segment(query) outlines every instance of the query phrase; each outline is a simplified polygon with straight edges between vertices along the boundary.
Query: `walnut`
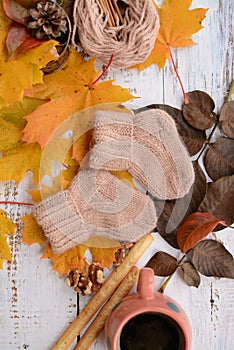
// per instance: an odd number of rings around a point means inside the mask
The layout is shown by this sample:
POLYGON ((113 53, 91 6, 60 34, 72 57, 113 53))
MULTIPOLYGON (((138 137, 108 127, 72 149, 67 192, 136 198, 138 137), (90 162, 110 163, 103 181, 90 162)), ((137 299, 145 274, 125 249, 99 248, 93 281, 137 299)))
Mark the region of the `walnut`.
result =
POLYGON ((87 295, 91 294, 92 290, 92 283, 89 278, 82 276, 81 276, 79 280, 78 285, 73 289, 77 292, 79 292, 83 295, 87 295))
POLYGON ((121 248, 118 249, 115 253, 115 259, 116 259, 113 263, 114 267, 116 267, 120 265, 123 261, 126 255, 131 248, 132 248, 133 244, 133 243, 129 242, 131 243, 123 243, 121 247, 121 248))
POLYGON ((70 287, 77 287, 79 281, 80 275, 80 273, 78 269, 74 269, 69 272, 69 274, 66 279, 66 284, 70 287))
POLYGON ((97 292, 100 288, 102 285, 104 279, 103 274, 103 268, 100 264, 93 262, 89 267, 89 277, 93 285, 92 286, 92 292, 97 292))
POLYGON ((74 269, 70 271, 66 279, 66 283, 69 287, 73 287, 75 291, 83 295, 88 295, 99 290, 102 285, 104 279, 103 274, 103 267, 99 264, 97 263, 87 264, 87 269, 83 272, 81 273, 78 269, 74 269))

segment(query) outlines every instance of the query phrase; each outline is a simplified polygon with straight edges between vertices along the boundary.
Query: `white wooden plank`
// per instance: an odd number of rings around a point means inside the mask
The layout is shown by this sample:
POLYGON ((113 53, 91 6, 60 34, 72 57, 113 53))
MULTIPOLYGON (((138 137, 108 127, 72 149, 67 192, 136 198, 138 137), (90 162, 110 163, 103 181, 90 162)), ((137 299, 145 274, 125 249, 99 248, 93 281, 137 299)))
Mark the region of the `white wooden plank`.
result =
MULTIPOLYGON (((198 44, 181 49, 172 49, 172 51, 185 91, 202 90, 210 94, 216 104, 217 111, 219 111, 227 94, 227 92, 233 78, 233 34, 234 30, 233 7, 233 2, 227 1, 207 1, 193 0, 193 7, 209 8, 205 19, 202 23, 204 27, 202 30, 192 36, 192 39, 198 44)), ((180 108, 183 101, 182 93, 177 79, 170 62, 168 61, 164 70, 165 102, 166 103, 180 108)))
MULTIPOLYGON (((20 245, 20 237, 18 236, 11 241, 13 260, 11 265, 5 263, 5 269, 0 274, 0 349, 5 350, 25 349, 40 350, 47 350, 53 342, 76 315, 76 294, 65 286, 64 281, 58 278, 56 273, 51 270, 50 261, 40 260, 41 250, 37 245, 28 248, 24 245, 20 245)), ((221 107, 223 100, 233 76, 233 24, 234 2, 227 0, 222 1, 210 0, 193 0, 193 7, 204 7, 209 8, 204 24, 204 29, 193 36, 198 45, 182 49, 173 49, 173 54, 186 91, 197 89, 204 90, 210 94, 216 102, 217 110, 221 107)), ((186 286, 182 280, 179 272, 173 278, 165 292, 177 300, 185 309, 191 321, 193 332, 193 341, 192 350, 208 349, 213 350, 230 350, 234 348, 233 334, 234 324, 234 307, 233 303, 234 293, 234 281, 225 279, 202 278, 202 283, 198 290, 186 286)), ((183 99, 180 88, 171 64, 167 62, 165 69, 158 71, 157 67, 153 66, 140 73, 135 70, 125 71, 110 69, 106 79, 114 78, 117 84, 129 88, 133 95, 141 97, 126 104, 131 108, 135 108, 153 103, 160 103, 164 102, 174 106, 180 107, 183 99)), ((178 255, 175 250, 168 245, 156 234, 155 242, 137 265, 142 266, 158 248, 178 255)), ((222 239, 231 252, 234 253, 233 232, 227 230, 219 233, 218 237, 222 239)), ((105 349, 103 333, 90 349, 101 350, 105 349)), ((22 213, 18 213, 17 208, 7 207, 9 214, 17 220, 22 213)), ((10 198, 26 200, 21 191, 10 193, 10 198)), ((162 282, 162 278, 155 278, 156 289, 162 282)), ((88 299, 82 298, 82 306, 86 303, 88 299)), ((30 181, 21 186, 28 186, 30 181)))
MULTIPOLYGON (((57 273, 51 270, 51 263, 45 259, 41 260, 42 250, 38 244, 29 247, 25 244, 21 244, 20 230, 19 229, 17 235, 9 239, 9 243, 12 253, 12 264, 4 263, 4 269, 0 271, 0 350, 7 350, 25 349, 40 350, 48 349, 62 331, 75 316, 77 312, 77 298, 75 293, 66 286, 63 278, 59 279, 57 273)), ((1 199, 17 201, 28 200, 19 195, 23 193, 14 185, 5 184, 5 195, 1 199)), ((21 216, 26 214, 26 211, 21 207, 6 205, 5 209, 13 220, 17 223, 21 216)), ((21 184, 21 188, 30 184, 30 180, 25 181, 21 184)))

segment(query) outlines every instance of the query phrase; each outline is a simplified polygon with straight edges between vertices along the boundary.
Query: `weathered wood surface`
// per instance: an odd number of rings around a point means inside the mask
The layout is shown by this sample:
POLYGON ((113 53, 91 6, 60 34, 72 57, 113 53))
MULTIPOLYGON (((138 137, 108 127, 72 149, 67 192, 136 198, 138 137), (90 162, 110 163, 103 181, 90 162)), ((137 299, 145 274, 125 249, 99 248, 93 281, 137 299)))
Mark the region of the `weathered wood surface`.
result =
MULTIPOLYGON (((60 333, 77 314, 77 298, 73 291, 66 286, 63 279, 59 279, 56 272, 52 271, 50 262, 40 258, 42 252, 38 244, 29 248, 24 244, 20 244, 20 233, 10 240, 13 258, 12 264, 4 264, 4 270, 0 271, 0 350, 30 349, 35 350, 48 350, 60 333)), ((198 45, 180 50, 173 49, 173 53, 182 80, 187 92, 196 89, 204 90, 212 96, 216 103, 216 110, 219 111, 233 76, 233 24, 234 2, 229 0, 218 1, 214 0, 193 0, 193 7, 209 7, 203 30, 193 36, 198 45)), ((218 279, 202 277, 202 283, 198 290, 186 286, 178 272, 173 278, 168 287, 166 292, 184 307, 191 321, 193 333, 193 339, 192 350, 206 349, 211 350, 229 350, 234 349, 234 339, 233 335, 234 327, 234 280, 218 279)), ((154 103, 166 103, 180 108, 182 101, 182 94, 170 62, 167 62, 165 68, 159 72, 157 67, 153 66, 140 73, 134 70, 130 71, 120 71, 111 69, 106 79, 116 78, 116 83, 129 88, 133 94, 140 97, 127 105, 133 108, 154 103)), ((0 199, 27 200, 22 195, 22 189, 28 186, 29 179, 25 179, 17 190, 11 183, 0 187, 0 199)), ((152 255, 158 249, 178 254, 162 240, 156 233, 154 243, 137 265, 142 266, 152 255)), ((216 234, 234 254, 233 232, 229 229, 216 234)), ((23 213, 17 208, 10 206, 2 206, 16 222, 23 213)), ((102 334, 91 348, 91 350, 105 350, 102 334)), ((162 278, 155 278, 156 288, 161 284, 162 278)), ((87 303, 87 299, 82 298, 81 304, 87 303)))

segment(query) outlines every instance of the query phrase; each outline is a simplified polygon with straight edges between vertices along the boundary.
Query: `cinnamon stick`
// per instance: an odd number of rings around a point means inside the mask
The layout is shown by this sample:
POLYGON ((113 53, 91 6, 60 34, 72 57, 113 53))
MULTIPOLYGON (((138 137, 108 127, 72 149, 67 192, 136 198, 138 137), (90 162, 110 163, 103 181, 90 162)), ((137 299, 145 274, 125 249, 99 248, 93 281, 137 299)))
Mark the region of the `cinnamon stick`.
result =
POLYGON ((113 309, 130 291, 136 282, 138 278, 139 273, 139 269, 135 266, 131 268, 131 269, 127 275, 120 284, 107 303, 103 307, 97 316, 87 330, 83 336, 79 341, 74 349, 75 350, 88 350, 92 344, 104 327, 106 321, 109 315, 113 309))
POLYGON ((113 271, 106 280, 102 287, 99 290, 92 298, 84 308, 68 327, 63 333, 56 343, 52 346, 51 350, 64 350, 68 348, 73 341, 81 331, 87 324, 95 314, 103 303, 110 297, 117 287, 125 277, 130 270, 135 264, 139 259, 145 251, 151 244, 153 242, 153 238, 150 234, 146 234, 139 240, 134 245, 126 256, 123 262, 116 268, 113 271))

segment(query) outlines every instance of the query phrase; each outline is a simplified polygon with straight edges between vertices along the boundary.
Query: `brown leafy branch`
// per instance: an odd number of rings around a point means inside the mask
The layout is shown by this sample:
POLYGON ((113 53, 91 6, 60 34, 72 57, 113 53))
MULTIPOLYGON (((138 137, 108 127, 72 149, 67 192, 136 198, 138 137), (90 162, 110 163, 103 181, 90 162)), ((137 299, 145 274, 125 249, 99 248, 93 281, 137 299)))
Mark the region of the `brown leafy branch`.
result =
POLYGON ((186 261, 182 264, 172 256, 163 252, 156 253, 146 265, 154 269, 155 275, 168 277, 159 290, 163 292, 177 269, 181 267, 186 285, 198 287, 200 283, 200 273, 209 276, 233 278, 233 257, 222 244, 212 239, 204 239, 213 231, 219 231, 226 227, 230 227, 234 221, 234 205, 233 201, 234 189, 234 101, 230 101, 233 91, 233 83, 218 116, 214 111, 215 105, 213 99, 205 92, 196 90, 186 94, 190 103, 183 103, 181 110, 165 105, 153 105, 143 108, 158 108, 168 112, 175 121, 178 131, 188 149, 190 155, 196 157, 194 162, 195 180, 193 187, 184 198, 162 202, 153 197, 157 212, 162 214, 158 218, 157 228, 158 232, 169 244, 185 253, 186 261), (205 175, 204 170, 209 174, 210 180, 205 175))

